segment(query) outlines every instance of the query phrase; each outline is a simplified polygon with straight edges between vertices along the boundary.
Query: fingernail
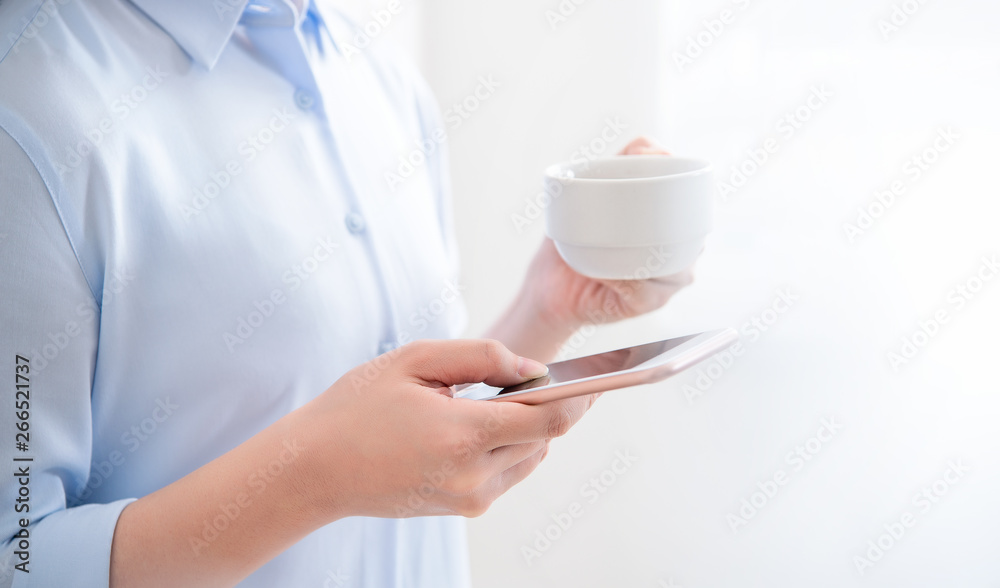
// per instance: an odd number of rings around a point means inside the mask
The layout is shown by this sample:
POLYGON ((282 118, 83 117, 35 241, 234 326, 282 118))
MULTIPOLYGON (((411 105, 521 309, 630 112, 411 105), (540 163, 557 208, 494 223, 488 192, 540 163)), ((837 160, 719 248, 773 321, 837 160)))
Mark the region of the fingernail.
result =
POLYGON ((518 364, 517 373, 518 375, 527 379, 539 378, 548 374, 548 367, 544 364, 528 358, 520 357, 518 364))

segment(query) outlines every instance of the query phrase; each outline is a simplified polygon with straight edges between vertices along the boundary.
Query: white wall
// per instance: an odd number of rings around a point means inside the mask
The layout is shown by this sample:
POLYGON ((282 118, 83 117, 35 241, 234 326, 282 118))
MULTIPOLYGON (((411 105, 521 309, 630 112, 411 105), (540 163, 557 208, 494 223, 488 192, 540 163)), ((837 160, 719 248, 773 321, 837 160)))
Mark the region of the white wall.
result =
POLYGON ((724 178, 770 137, 778 148, 736 193, 718 200, 718 227, 700 263, 697 283, 653 316, 602 329, 587 341, 580 354, 746 320, 766 314, 781 288, 799 298, 758 340, 746 332, 746 351, 696 398, 697 371, 654 386, 608 394, 573 432, 558 441, 540 469, 470 524, 475 582, 477 587, 524 586, 997 586, 999 581, 1000 443, 995 331, 1000 322, 1000 280, 990 282, 960 309, 950 296, 955 286, 976 276, 982 256, 1000 252, 997 158, 1000 153, 998 7, 985 1, 927 2, 886 40, 877 25, 892 14, 893 1, 775 2, 587 1, 553 31, 544 12, 558 9, 559 0, 490 2, 425 0, 419 6, 419 35, 409 37, 444 108, 468 95, 481 75, 494 76, 502 87, 450 136, 458 225, 473 335, 481 333, 512 296, 542 235, 542 221, 519 233, 510 220, 537 191, 540 171, 598 135, 607 117, 619 117, 630 126, 615 148, 640 131, 658 135, 675 153, 708 157, 724 178), (897 179, 906 189, 873 227, 851 243, 842 227, 897 179), (913 360, 894 371, 887 355, 939 310, 950 319, 913 360), (728 6, 735 19, 681 72, 673 56, 728 6), (869 544, 908 511, 916 521, 863 576, 856 569, 869 544), (734 534, 726 519, 780 470, 789 481, 734 534), (576 501, 583 512, 538 558, 528 562, 521 551, 576 501), (613 464, 617 451, 639 458, 593 505, 580 488, 613 464), (917 179, 903 166, 950 126, 960 137, 917 179), (972 467, 926 511, 912 497, 943 477, 953 459, 972 467), (833 93, 790 137, 776 123, 805 103, 814 85, 833 93), (799 471, 785 456, 810 440, 830 417, 842 426, 799 471))

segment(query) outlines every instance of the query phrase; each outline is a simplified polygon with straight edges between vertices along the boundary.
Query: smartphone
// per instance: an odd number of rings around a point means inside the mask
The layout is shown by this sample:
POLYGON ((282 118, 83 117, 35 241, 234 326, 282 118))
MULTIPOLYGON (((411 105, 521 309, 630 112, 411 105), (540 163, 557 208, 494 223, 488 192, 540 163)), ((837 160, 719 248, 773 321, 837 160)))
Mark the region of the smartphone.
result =
POLYGON ((492 401, 513 401, 528 404, 538 404, 560 399, 657 382, 674 375, 729 347, 739 339, 735 329, 726 328, 648 343, 549 364, 548 375, 505 388, 499 388, 480 383, 469 386, 456 393, 454 397, 492 401))

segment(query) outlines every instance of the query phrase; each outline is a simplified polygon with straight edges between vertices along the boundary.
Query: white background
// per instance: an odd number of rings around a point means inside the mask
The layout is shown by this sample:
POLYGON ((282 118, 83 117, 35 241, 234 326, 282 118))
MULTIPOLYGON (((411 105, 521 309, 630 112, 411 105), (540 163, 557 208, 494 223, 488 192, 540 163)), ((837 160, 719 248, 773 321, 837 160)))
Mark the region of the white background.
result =
POLYGON ((983 0, 794 2, 783 0, 705 2, 586 0, 554 28, 545 12, 559 10, 559 0, 403 0, 403 10, 375 42, 398 42, 418 60, 445 110, 474 91, 480 75, 492 75, 501 87, 462 124, 449 130, 456 211, 472 337, 485 331, 513 296, 544 233, 541 219, 520 233, 511 220, 539 190, 540 171, 598 137, 609 116, 629 125, 614 151, 638 134, 652 134, 676 154, 708 158, 723 181, 770 137, 779 146, 736 193, 717 199, 717 227, 697 268, 697 281, 659 313, 595 331, 573 354, 583 354, 719 326, 739 326, 770 309, 779 288, 799 297, 759 338, 743 337, 747 351, 696 397, 697 371, 657 385, 607 394, 572 432, 556 442, 542 467, 469 525, 475 586, 795 587, 852 586, 1000 587, 1000 387, 997 380, 1000 279, 989 281, 960 310, 948 295, 975 276, 984 258, 1000 253, 997 174, 1000 139, 1000 5, 983 0), (852 243, 842 228, 897 179, 907 189, 852 243), (888 356, 940 309, 950 318, 907 363, 894 370, 888 356), (734 533, 727 518, 781 469, 789 480, 734 533), (629 452, 638 459, 592 505, 580 488, 613 464, 616 452, 629 452), (777 122, 804 104, 814 86, 833 94, 791 137, 777 131, 777 122), (528 546, 576 501, 583 513, 529 564, 522 548, 528 546), (785 456, 815 435, 825 417, 843 425, 798 472, 785 456), (916 521, 861 575, 857 559, 908 511, 916 521), (683 69, 674 58, 727 7, 734 18, 683 69), (951 460, 971 468, 925 511, 913 497, 945 475, 951 460), (903 167, 949 128, 959 137, 917 178, 903 167), (878 24, 904 6, 913 13, 885 35, 878 24))

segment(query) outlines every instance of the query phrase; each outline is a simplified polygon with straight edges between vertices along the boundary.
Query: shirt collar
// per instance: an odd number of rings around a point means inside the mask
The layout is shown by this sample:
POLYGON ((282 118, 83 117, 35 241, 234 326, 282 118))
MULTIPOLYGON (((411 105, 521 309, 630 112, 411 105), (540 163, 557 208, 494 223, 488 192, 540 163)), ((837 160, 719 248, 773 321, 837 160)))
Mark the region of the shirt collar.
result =
POLYGON ((258 24, 295 25, 300 23, 309 5, 308 0, 218 0, 211 2, 204 0, 130 0, 160 27, 197 63, 212 70, 243 16, 247 17, 247 24, 258 24), (274 23, 266 23, 270 15, 279 15, 274 23), (291 15, 291 21, 287 24, 281 15, 291 15))
POLYGON ((202 0, 131 0, 134 4, 167 33, 196 62, 208 69, 214 67, 235 29, 237 23, 249 0, 220 0, 213 2, 202 0))

